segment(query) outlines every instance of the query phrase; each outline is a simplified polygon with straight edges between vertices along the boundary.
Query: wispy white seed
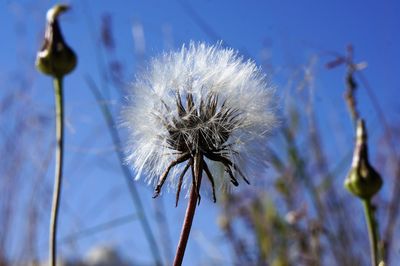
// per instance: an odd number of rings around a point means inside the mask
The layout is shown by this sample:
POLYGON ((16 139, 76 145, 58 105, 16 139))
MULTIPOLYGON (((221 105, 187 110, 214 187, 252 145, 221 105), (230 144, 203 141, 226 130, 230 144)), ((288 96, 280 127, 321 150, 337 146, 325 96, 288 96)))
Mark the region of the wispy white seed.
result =
MULTIPOLYGON (((210 46, 203 43, 192 43, 187 46, 183 46, 179 51, 166 53, 152 60, 146 70, 137 77, 128 96, 128 101, 123 112, 123 126, 128 129, 128 136, 126 148, 127 156, 125 161, 137 171, 136 179, 143 177, 149 183, 155 184, 160 176, 171 162, 177 158, 182 151, 178 149, 177 138, 171 137, 171 132, 180 133, 188 149, 205 148, 197 146, 205 145, 203 140, 199 145, 199 135, 203 136, 207 145, 217 149, 223 147, 224 155, 246 174, 250 176, 255 165, 262 160, 266 146, 266 138, 275 127, 277 123, 276 114, 276 99, 273 88, 268 83, 266 77, 258 67, 251 60, 245 61, 234 49, 223 48, 221 44, 210 46), (177 99, 181 99, 183 106, 187 109, 188 94, 193 98, 194 111, 199 113, 201 109, 201 103, 212 97, 216 98, 216 113, 221 112, 226 109, 235 110, 230 116, 235 118, 227 121, 215 114, 202 119, 195 123, 178 123, 177 120, 192 119, 182 117, 177 106, 177 99), (229 129, 229 136, 226 141, 221 133, 225 129, 229 129)), ((178 176, 187 163, 183 163, 171 169, 167 181, 170 187, 176 190, 178 182, 178 176)), ((217 174, 216 169, 220 163, 210 162, 217 186, 229 183, 230 179, 227 173, 217 174)), ((185 177, 186 183, 190 183, 191 177, 189 173, 185 177)), ((192 114, 187 111, 186 117, 192 114)), ((261 167, 257 167, 258 173, 261 167)))

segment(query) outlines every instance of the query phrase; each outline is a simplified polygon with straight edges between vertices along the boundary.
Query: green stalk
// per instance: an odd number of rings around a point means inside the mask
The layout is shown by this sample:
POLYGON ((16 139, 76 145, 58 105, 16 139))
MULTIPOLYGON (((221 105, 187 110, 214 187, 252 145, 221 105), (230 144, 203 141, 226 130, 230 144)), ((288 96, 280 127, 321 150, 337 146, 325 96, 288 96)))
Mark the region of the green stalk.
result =
POLYGON ((51 215, 50 225, 49 244, 49 262, 51 266, 56 266, 56 249, 57 225, 59 209, 62 180, 63 160, 64 133, 63 130, 64 117, 63 106, 63 94, 62 77, 55 77, 54 80, 55 100, 56 122, 56 140, 57 144, 56 151, 55 176, 55 180, 54 184, 53 193, 51 215))
POLYGON ((366 200, 362 200, 364 208, 365 216, 366 221, 367 223, 369 238, 370 245, 371 263, 372 266, 377 266, 378 264, 378 248, 377 250, 378 242, 378 237, 377 233, 375 220, 374 215, 372 208, 371 201, 370 199, 364 199, 366 200))

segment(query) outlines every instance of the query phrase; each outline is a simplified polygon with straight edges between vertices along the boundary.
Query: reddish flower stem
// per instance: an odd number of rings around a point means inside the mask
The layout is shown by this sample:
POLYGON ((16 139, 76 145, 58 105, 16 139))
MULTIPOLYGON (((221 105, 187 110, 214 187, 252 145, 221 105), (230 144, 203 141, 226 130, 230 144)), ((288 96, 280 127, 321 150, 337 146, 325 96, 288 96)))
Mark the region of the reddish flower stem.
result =
POLYGON ((202 164, 201 166, 202 158, 202 154, 196 154, 194 158, 194 162, 193 166, 194 170, 194 175, 193 177, 195 182, 192 185, 190 193, 189 200, 184 220, 180 237, 176 252, 176 253, 173 265, 178 266, 182 265, 182 263, 189 236, 191 229, 194 216, 198 200, 198 195, 197 186, 200 186, 202 175, 202 164))

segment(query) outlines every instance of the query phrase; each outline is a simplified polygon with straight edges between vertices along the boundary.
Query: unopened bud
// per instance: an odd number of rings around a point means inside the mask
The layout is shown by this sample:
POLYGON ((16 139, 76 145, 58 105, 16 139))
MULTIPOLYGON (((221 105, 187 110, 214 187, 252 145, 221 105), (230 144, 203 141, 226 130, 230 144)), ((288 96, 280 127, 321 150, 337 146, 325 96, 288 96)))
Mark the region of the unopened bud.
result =
POLYGON ((364 121, 361 118, 357 123, 357 135, 356 144, 353 156, 352 166, 346 179, 344 184, 347 189, 353 194, 358 197, 362 199, 369 199, 373 197, 380 189, 383 182, 381 177, 377 171, 370 165, 368 157, 367 134, 364 121))
POLYGON ((77 63, 77 59, 73 50, 65 43, 58 21, 58 16, 62 13, 67 11, 69 7, 65 5, 56 5, 48 11, 46 16, 47 20, 44 42, 41 49, 37 54, 35 65, 41 72, 54 77, 61 77, 71 72, 75 67, 77 63))

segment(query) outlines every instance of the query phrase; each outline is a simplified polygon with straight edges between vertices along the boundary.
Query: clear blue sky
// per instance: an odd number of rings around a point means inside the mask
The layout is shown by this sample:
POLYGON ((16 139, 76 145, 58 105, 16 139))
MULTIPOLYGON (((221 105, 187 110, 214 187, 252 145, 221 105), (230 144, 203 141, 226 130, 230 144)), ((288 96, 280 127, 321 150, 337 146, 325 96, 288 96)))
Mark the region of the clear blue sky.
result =
MULTIPOLYGON (((66 114, 66 162, 60 232, 60 236, 133 212, 123 178, 119 176, 118 161, 112 151, 112 144, 98 107, 85 82, 85 76, 90 75, 98 84, 102 82, 99 72, 103 61, 119 60, 123 65, 123 82, 128 85, 143 62, 167 49, 176 49, 191 40, 213 43, 221 39, 225 45, 235 48, 264 67, 265 71, 275 70, 268 73, 281 96, 287 95, 287 85, 290 72, 308 63, 312 55, 317 55, 315 89, 315 99, 320 119, 326 119, 324 132, 328 133, 339 124, 348 132, 346 142, 352 137, 346 109, 342 101, 344 67, 327 71, 322 65, 334 58, 326 55, 328 51, 343 53, 350 42, 355 47, 355 60, 369 62, 364 72, 390 121, 399 121, 400 72, 400 4, 396 0, 380 1, 290 1, 286 0, 254 1, 218 1, 214 0, 194 1, 86 1, 70 1, 72 11, 62 16, 61 23, 65 39, 76 52, 79 59, 78 68, 65 80, 66 114), (112 27, 116 45, 113 54, 99 54, 101 17, 106 14, 112 16, 112 27), (143 28, 145 46, 144 55, 138 57, 138 43, 133 40, 132 27, 143 28)), ((0 85, 9 82, 16 73, 26 73, 33 85, 32 93, 39 110, 53 111, 53 97, 50 79, 36 72, 34 68, 35 54, 41 44, 44 28, 46 11, 57 1, 2 1, 0 3, 0 85)), ((64 245, 60 248, 65 255, 85 253, 94 243, 110 243, 122 248, 125 254, 134 258, 143 258, 144 263, 151 261, 138 223, 134 221, 118 228, 78 241, 75 247, 64 245)), ((204 238, 211 242, 220 241, 221 235, 216 224, 218 207, 205 198, 196 215, 194 228, 186 258, 189 265, 200 263, 204 256, 213 256, 205 249, 204 238)), ((174 250, 184 212, 185 201, 181 201, 180 208, 174 209, 174 194, 163 194, 162 200, 171 230, 172 240, 174 250)), ((363 114, 370 117, 369 125, 379 131, 381 126, 366 94, 360 90, 359 97, 363 114)), ((138 182, 138 187, 150 217, 154 216, 151 189, 138 182)), ((118 113, 120 100, 114 86, 109 86, 111 105, 118 113)), ((43 247, 40 254, 46 256, 47 240, 47 216, 44 217, 42 231, 43 247)), ((343 153, 345 149, 340 141, 332 145, 333 152, 343 153)), ((216 254, 227 254, 227 250, 222 243, 216 254)), ((48 183, 52 182, 52 167, 47 176, 48 183)))

